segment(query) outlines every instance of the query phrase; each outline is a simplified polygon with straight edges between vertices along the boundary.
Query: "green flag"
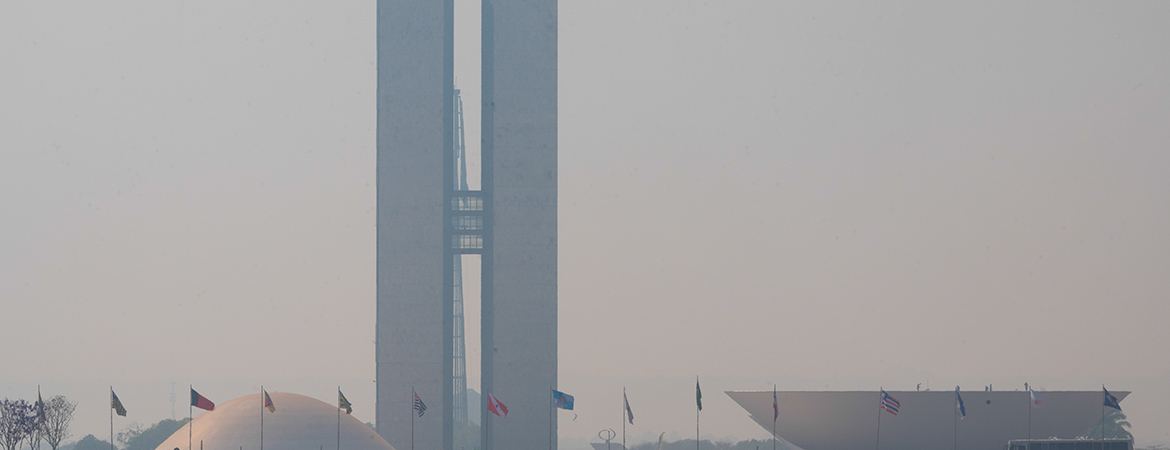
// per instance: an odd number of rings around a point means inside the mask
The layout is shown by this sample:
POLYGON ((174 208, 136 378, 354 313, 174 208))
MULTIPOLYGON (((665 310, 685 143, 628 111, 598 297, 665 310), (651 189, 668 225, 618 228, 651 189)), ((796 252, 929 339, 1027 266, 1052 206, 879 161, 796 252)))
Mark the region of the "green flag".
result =
POLYGON ((698 378, 696 378, 696 401, 698 410, 702 411, 702 395, 699 383, 698 378))

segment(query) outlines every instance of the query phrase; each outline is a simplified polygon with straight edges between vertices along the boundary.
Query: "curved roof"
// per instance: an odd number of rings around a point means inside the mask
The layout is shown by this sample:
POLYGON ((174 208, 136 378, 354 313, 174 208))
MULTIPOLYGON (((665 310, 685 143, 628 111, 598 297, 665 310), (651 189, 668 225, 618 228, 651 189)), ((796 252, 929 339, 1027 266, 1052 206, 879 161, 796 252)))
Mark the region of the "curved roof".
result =
MULTIPOLYGON (((274 413, 262 408, 260 393, 237 398, 216 406, 214 410, 205 412, 180 429, 158 446, 156 450, 188 449, 189 426, 193 426, 190 431, 192 450, 199 449, 201 441, 203 450, 259 450, 261 415, 263 412, 263 444, 265 448, 284 450, 306 450, 337 449, 339 432, 338 408, 316 399, 294 393, 268 392, 276 409, 274 413)), ((394 448, 366 425, 352 416, 342 413, 340 417, 340 442, 342 450, 394 450, 394 448)))

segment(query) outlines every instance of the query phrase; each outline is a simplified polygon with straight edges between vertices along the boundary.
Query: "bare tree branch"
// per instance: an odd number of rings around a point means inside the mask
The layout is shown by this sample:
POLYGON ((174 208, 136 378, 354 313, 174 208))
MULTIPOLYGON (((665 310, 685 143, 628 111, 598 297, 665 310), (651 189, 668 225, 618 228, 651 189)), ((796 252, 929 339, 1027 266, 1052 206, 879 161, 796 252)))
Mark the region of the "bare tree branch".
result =
POLYGON ((72 402, 63 396, 58 395, 45 402, 45 410, 44 437, 46 442, 51 446, 52 450, 57 450, 62 441, 69 438, 70 434, 68 430, 76 408, 77 402, 72 402))
POLYGON ((124 431, 119 432, 116 436, 116 441, 124 446, 131 440, 140 435, 148 428, 136 422, 131 422, 124 431))

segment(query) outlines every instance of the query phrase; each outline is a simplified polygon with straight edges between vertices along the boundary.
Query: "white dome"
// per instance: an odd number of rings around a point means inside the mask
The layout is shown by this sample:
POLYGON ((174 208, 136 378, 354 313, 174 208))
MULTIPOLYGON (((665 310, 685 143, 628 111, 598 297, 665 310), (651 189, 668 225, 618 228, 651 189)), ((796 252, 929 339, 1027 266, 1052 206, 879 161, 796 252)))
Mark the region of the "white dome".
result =
MULTIPOLYGON (((191 450, 199 450, 201 441, 203 450, 260 450, 260 414, 264 415, 263 443, 266 450, 338 450, 338 408, 316 399, 292 393, 269 392, 276 410, 271 413, 261 406, 260 393, 237 398, 216 406, 214 410, 205 412, 183 427, 158 446, 156 450, 188 449, 188 427, 193 425, 191 432, 191 450)), ((340 450, 395 450, 392 446, 361 421, 341 411, 340 417, 340 450)))

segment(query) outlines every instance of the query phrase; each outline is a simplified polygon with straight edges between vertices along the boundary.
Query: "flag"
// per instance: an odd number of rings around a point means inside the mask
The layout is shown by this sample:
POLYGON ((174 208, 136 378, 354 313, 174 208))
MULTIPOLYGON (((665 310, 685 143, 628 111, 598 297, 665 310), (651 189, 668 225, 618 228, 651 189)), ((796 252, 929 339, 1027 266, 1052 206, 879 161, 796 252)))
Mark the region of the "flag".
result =
POLYGON ((1041 408, 1043 405, 1043 398, 1034 391, 1030 389, 1029 390, 1030 403, 1032 408, 1041 408))
POLYGON ((198 408, 210 411, 214 409, 215 404, 205 397, 196 392, 192 387, 190 390, 190 396, 191 400, 190 405, 198 408))
POLYGON ((663 431, 660 435, 658 442, 658 450, 662 450, 663 440, 663 438, 665 433, 663 431))
POLYGON ((111 406, 119 416, 126 416, 127 412, 126 410, 112 389, 111 390, 111 406))
POLYGON ((626 415, 627 415, 627 419, 630 424, 633 424, 634 414, 633 416, 632 410, 629 404, 628 399, 624 391, 623 392, 623 398, 626 415))
POLYGON ((698 377, 696 380, 696 401, 698 410, 701 411, 702 409, 702 403, 701 399, 702 399, 701 389, 699 384, 698 377))
POLYGON ((776 391, 774 386, 773 398, 774 420, 774 421, 778 419, 778 403, 776 391))
POLYGON ((507 407, 501 402, 492 394, 488 394, 488 408, 489 412, 501 417, 506 417, 508 413, 507 407))
POLYGON ((352 410, 352 405, 345 397, 339 389, 338 392, 338 408, 344 408, 346 411, 346 415, 351 414, 352 410))
POLYGON ((427 408, 419 396, 415 392, 413 403, 412 410, 417 411, 418 416, 421 417, 423 416, 427 408))
POLYGON ((561 391, 553 390, 552 393, 554 407, 567 410, 573 410, 574 406, 574 397, 561 391))
POLYGON ((883 390, 881 390, 881 408, 892 414, 896 416, 898 414, 899 410, 900 403, 883 390))
POLYGON ((957 400, 956 406, 958 410, 961 415, 961 418, 965 418, 966 412, 964 403, 959 392, 959 387, 957 386, 955 391, 956 397, 956 402, 957 400))
POLYGON ((1121 409, 1118 399, 1107 391, 1103 385, 1103 391, 1104 401, 1103 406, 1114 408, 1120 411, 1121 409))
POLYGON ((38 388, 38 398, 36 406, 37 406, 37 413, 40 421, 44 422, 46 419, 44 403, 40 392, 39 385, 38 388))
POLYGON ((275 406, 268 393, 262 389, 263 397, 263 407, 267 408, 271 413, 275 413, 275 406))

